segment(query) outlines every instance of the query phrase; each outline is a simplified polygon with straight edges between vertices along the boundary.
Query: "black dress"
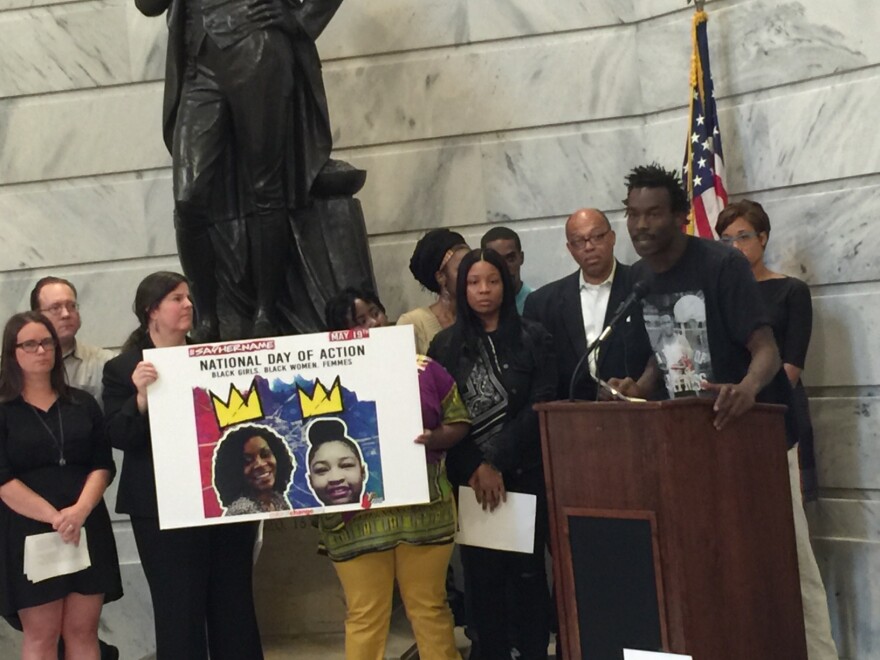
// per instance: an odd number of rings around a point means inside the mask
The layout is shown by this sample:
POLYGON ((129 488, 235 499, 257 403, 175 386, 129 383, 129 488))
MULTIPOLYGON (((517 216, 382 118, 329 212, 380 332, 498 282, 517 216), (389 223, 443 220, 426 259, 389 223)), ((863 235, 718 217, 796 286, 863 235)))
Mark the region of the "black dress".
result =
MULTIPOLYGON (((34 408, 20 397, 0 405, 0 486, 16 478, 59 510, 72 505, 77 501, 89 474, 98 468, 115 472, 110 446, 105 437, 101 411, 93 397, 81 390, 70 388, 68 400, 58 399, 47 412, 34 408)), ((116 546, 107 509, 102 498, 85 521, 91 566, 78 572, 33 583, 26 578, 23 568, 25 536, 53 531, 52 526, 17 514, 0 502, 0 615, 11 616, 21 609, 56 601, 74 592, 84 594, 104 594, 105 603, 122 598, 122 589, 116 546)))
MULTIPOLYGON (((812 307, 809 287, 802 281, 791 276, 760 281, 758 285, 783 362, 803 369, 812 332, 812 307)), ((814 438, 807 395, 803 383, 800 379, 793 387, 790 407, 794 419, 799 450, 803 496, 806 502, 816 499, 818 488, 814 448, 814 438)))

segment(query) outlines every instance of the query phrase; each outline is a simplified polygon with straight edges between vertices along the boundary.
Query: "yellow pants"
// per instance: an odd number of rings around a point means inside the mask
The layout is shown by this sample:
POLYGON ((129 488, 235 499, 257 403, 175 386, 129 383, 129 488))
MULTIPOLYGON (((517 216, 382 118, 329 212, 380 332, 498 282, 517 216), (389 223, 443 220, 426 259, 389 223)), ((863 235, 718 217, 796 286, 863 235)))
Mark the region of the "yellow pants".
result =
POLYGON ((345 594, 347 606, 345 648, 347 660, 383 660, 391 616, 394 579, 397 579, 401 596, 416 639, 420 659, 425 660, 460 660, 453 635, 453 619, 446 601, 445 578, 454 544, 416 546, 403 543, 390 550, 366 554, 347 561, 333 563, 345 594))

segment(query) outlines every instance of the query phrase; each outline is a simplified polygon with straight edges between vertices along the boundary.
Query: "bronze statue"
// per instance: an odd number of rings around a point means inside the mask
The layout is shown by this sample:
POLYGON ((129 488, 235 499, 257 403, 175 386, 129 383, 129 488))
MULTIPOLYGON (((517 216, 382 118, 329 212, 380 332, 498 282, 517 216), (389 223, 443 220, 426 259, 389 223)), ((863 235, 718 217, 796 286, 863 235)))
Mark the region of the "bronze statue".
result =
MULTIPOLYGON (((250 313, 248 321, 224 335, 268 336, 284 332, 313 330, 326 292, 310 293, 305 289, 335 288, 339 283, 308 282, 322 274, 310 265, 312 251, 332 250, 325 236, 307 245, 296 245, 297 235, 310 228, 296 227, 300 213, 311 222, 323 220, 315 217, 313 188, 331 152, 331 129, 316 40, 337 11, 343 0, 134 0, 139 11, 150 17, 168 11, 169 39, 166 66, 163 131, 165 142, 172 154, 176 237, 181 264, 190 282, 199 320, 192 337, 198 341, 218 340, 222 332, 218 306, 222 301, 240 316, 250 313), (296 308, 304 294, 313 309, 304 315, 296 308), (278 313, 286 298, 289 314, 278 313)), ((366 233, 357 242, 366 250, 366 233)))

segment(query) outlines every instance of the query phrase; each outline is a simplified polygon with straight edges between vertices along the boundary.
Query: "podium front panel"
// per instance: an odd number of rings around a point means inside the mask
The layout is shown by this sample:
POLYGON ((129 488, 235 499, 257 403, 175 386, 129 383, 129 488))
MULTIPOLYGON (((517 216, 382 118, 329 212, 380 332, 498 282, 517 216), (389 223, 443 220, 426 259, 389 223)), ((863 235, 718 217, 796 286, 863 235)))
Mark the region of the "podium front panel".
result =
POLYGON ((720 431, 714 429, 712 400, 687 399, 664 402, 634 403, 552 403, 536 405, 539 412, 562 646, 567 659, 616 660, 623 656, 612 645, 622 643, 647 650, 657 650, 657 627, 663 651, 691 655, 698 660, 807 660, 781 406, 758 406, 720 431), (624 605, 609 587, 618 584, 630 607, 623 615, 608 616, 607 607, 624 613, 624 605), (649 556, 653 564, 656 588, 651 602, 649 556), (654 548, 648 551, 648 526, 654 548))
POLYGON ((580 657, 589 660, 622 660, 624 647, 658 652, 664 648, 665 626, 663 601, 655 517, 649 512, 605 511, 565 508, 565 536, 568 540, 571 560, 569 579, 574 588, 576 599, 576 637, 580 647, 580 657))

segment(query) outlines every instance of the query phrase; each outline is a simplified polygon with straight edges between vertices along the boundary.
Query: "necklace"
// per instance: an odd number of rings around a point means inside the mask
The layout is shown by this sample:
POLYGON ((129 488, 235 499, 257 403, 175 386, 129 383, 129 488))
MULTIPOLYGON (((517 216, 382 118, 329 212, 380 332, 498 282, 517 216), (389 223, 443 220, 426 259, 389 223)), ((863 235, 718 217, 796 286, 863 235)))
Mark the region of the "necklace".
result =
POLYGON ((50 436, 59 452, 58 466, 66 466, 66 461, 64 457, 64 434, 63 425, 60 408, 60 404, 56 407, 60 436, 60 440, 42 418, 34 406, 29 404, 29 406, 40 423, 50 436))

